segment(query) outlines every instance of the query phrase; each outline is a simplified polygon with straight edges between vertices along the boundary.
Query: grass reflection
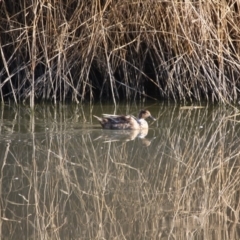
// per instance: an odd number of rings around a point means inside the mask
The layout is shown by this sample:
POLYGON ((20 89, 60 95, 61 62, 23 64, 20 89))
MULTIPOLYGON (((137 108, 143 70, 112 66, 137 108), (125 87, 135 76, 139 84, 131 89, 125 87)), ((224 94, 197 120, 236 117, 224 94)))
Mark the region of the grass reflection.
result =
POLYGON ((107 133, 88 121, 92 113, 92 108, 84 109, 84 118, 78 107, 57 109, 47 106, 36 110, 34 114, 24 108, 16 111, 3 108, 1 114, 1 126, 2 138, 0 142, 2 163, 0 185, 1 197, 1 227, 0 231, 2 238, 45 239, 155 239, 163 238, 172 239, 238 239, 239 213, 239 156, 240 152, 238 115, 234 115, 233 110, 219 107, 208 107, 200 109, 182 109, 178 106, 160 106, 154 114, 158 119, 158 125, 151 128, 146 137, 151 140, 151 145, 143 145, 141 139, 137 138, 126 141, 102 141, 101 137, 107 133), (74 113, 79 113, 78 119, 74 113), (83 128, 78 125, 85 124, 83 128))

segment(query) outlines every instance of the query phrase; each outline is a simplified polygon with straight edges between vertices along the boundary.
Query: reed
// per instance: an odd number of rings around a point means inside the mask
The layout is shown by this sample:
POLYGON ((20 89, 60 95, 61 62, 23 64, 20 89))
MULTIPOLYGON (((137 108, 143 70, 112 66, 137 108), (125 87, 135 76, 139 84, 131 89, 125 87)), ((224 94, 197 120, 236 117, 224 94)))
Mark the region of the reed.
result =
POLYGON ((0 44, 0 93, 2 102, 7 97, 13 98, 15 102, 29 100, 32 107, 35 100, 51 100, 55 103, 69 99, 76 102, 96 99, 100 100, 111 99, 115 102, 120 99, 133 99, 147 97, 151 97, 155 99, 194 100, 200 101, 204 99, 221 102, 230 101, 237 101, 239 97, 239 80, 240 72, 239 55, 240 49, 239 40, 240 36, 239 17, 240 3, 236 0, 218 1, 183 1, 128 0, 84 1, 71 0, 61 1, 27 0, 23 1, 3 0, 0 4, 1 27, 0 44))

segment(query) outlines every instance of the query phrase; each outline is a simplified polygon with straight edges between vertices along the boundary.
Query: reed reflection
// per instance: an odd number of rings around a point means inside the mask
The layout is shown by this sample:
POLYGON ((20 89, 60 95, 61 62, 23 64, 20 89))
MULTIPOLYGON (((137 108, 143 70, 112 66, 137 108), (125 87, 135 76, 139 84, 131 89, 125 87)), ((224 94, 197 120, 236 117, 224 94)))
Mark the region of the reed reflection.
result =
POLYGON ((239 191, 239 156, 240 152, 239 125, 239 118, 234 109, 214 106, 196 109, 181 109, 177 105, 169 106, 161 105, 151 109, 151 113, 158 118, 157 127, 152 127, 139 138, 142 133, 110 132, 96 128, 91 121, 91 116, 95 113, 94 107, 65 107, 39 106, 33 115, 25 108, 20 109, 1 107, 1 121, 0 156, 2 160, 0 181, 1 191, 2 222, 0 230, 3 237, 20 238, 42 238, 47 239, 82 238, 108 239, 117 238, 144 238, 142 237, 177 239, 207 238, 216 239, 238 239, 239 191), (153 139, 148 147, 142 145, 141 139, 153 139))

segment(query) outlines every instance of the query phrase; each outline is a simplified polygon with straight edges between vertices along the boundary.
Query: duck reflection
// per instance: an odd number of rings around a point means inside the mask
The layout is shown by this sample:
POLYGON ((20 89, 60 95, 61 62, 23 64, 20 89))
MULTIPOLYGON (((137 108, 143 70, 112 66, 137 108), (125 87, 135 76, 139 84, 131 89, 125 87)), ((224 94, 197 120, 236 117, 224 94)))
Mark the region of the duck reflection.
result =
POLYGON ((124 142, 131 141, 139 138, 144 146, 148 146, 151 144, 151 140, 145 138, 148 134, 148 129, 140 129, 138 130, 103 130, 101 136, 98 137, 94 140, 98 140, 101 139, 104 143, 113 142, 118 142, 116 141, 124 142))

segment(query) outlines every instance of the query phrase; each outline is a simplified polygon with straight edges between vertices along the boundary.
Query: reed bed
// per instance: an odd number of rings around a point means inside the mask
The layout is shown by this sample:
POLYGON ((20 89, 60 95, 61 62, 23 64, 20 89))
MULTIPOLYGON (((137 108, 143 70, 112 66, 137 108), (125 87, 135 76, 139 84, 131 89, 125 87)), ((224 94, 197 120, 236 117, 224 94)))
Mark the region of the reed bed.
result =
POLYGON ((1 34, 0 39, 0 95, 2 102, 7 98, 12 98, 15 102, 28 101, 32 107, 36 100, 64 101, 68 99, 76 102, 111 99, 115 103, 122 99, 137 99, 147 97, 155 99, 172 99, 176 101, 203 100, 224 102, 229 101, 236 102, 239 98, 239 83, 240 69, 239 58, 240 46, 239 41, 240 37, 239 16, 240 4, 238 0, 217 1, 189 1, 125 0, 121 1, 111 0, 102 1, 98 0, 85 1, 69 0, 64 1, 44 0, 22 0, 17 2, 13 0, 1 0, 0 5, 1 34))
MULTIPOLYGON (((223 108, 211 109, 181 110, 175 106, 169 112, 169 107, 160 107, 158 115, 160 125, 149 132, 149 138, 154 137, 150 145, 143 146, 136 140, 125 142, 101 142, 98 137, 101 131, 90 129, 74 129, 75 120, 69 110, 60 110, 50 106, 37 109, 35 117, 30 110, 13 111, 6 108, 1 108, 1 121, 10 113, 13 120, 1 125, 0 131, 10 135, 0 140, 2 165, 0 182, 1 200, 1 220, 0 231, 1 239, 121 239, 157 239, 161 238, 174 239, 238 239, 239 217, 239 170, 239 128, 237 123, 240 119, 229 109, 223 108), (17 132, 21 125, 29 126, 21 130, 22 134, 19 138, 17 132), (45 123, 40 120, 42 115, 45 115, 45 123), (25 118, 26 124, 22 123, 25 118)), ((71 110, 79 112, 79 106, 71 110)), ((79 119, 85 123, 83 114, 79 119)), ((87 116, 92 110, 85 110, 87 116)))

